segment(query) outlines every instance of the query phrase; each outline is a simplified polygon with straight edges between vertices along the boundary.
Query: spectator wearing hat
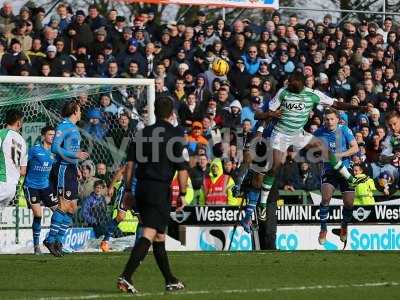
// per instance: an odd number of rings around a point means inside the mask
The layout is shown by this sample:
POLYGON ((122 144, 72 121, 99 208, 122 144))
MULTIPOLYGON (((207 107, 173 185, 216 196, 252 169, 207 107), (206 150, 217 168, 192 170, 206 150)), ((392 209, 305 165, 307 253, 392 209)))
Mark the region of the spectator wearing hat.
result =
POLYGON ((107 45, 108 44, 107 39, 107 32, 105 28, 103 27, 101 27, 95 31, 95 38, 91 45, 89 47, 89 53, 93 56, 97 55, 95 54, 103 53, 105 48, 107 45))
POLYGON ((234 43, 234 38, 232 34, 232 30, 231 26, 227 25, 225 25, 220 36, 221 41, 225 49, 230 49, 233 47, 234 43))
POLYGON ((68 27, 66 31, 67 35, 71 40, 71 50, 76 51, 79 45, 84 45, 88 46, 93 42, 94 38, 93 32, 90 27, 85 21, 85 14, 83 10, 77 10, 73 21, 68 27))
POLYGON ((141 53, 139 51, 138 47, 139 47, 138 43, 135 39, 131 38, 128 42, 128 46, 126 50, 122 52, 117 55, 116 59, 121 70, 124 72, 128 70, 129 63, 132 61, 136 61, 138 63, 140 71, 140 74, 146 74, 146 68, 145 59, 141 53))
POLYGON ((22 20, 15 23, 15 27, 8 36, 7 40, 9 44, 12 39, 15 39, 19 41, 21 45, 23 53, 24 52, 28 51, 31 49, 32 43, 32 37, 27 34, 27 22, 22 20))
POLYGON ((106 133, 106 129, 103 122, 104 122, 102 114, 100 108, 91 108, 87 113, 87 118, 90 122, 85 126, 84 130, 91 136, 96 140, 98 140, 98 141, 103 139, 106 133))
POLYGON ((223 166, 220 158, 216 158, 210 162, 210 172, 205 176, 203 184, 203 188, 200 195, 199 204, 202 205, 238 205, 239 201, 233 196, 232 189, 235 183, 231 176, 224 174, 223 170, 223 166))
POLYGON ((193 92, 196 98, 196 102, 200 104, 202 106, 206 105, 205 104, 211 96, 211 94, 206 88, 206 79, 204 75, 205 74, 199 73, 201 74, 198 74, 195 80, 194 90, 193 92))
POLYGON ((251 126, 254 127, 256 123, 255 117, 255 113, 260 110, 261 104, 262 106, 262 101, 261 97, 257 96, 254 96, 250 98, 250 105, 248 106, 243 107, 243 109, 241 113, 241 122, 242 122, 246 119, 250 121, 251 122, 251 126))
POLYGON ((230 103, 229 108, 224 110, 222 113, 223 123, 223 127, 228 128, 232 128, 237 129, 241 127, 241 115, 242 107, 241 103, 237 100, 235 100, 230 103))
POLYGON ((114 23, 109 26, 108 27, 108 31, 109 41, 111 41, 113 45, 115 41, 116 42, 117 42, 122 39, 123 35, 123 31, 126 25, 126 18, 123 16, 116 16, 115 23, 114 23))
MULTIPOLYGON (((62 74, 62 70, 67 66, 64 65, 59 57, 57 57, 57 47, 54 45, 49 45, 46 50, 46 57, 45 62, 50 66, 51 70, 51 76, 59 76, 62 74)), ((72 64, 68 66, 72 69, 72 64)))
POLYGON ((243 58, 239 58, 234 61, 234 64, 231 70, 228 75, 228 78, 230 82, 234 82, 235 84, 232 88, 232 92, 234 96, 238 99, 243 99, 245 96, 246 90, 251 79, 251 75, 247 72, 243 58))
POLYGON ((204 31, 200 30, 202 31, 197 32, 197 34, 195 36, 194 46, 198 49, 204 52, 205 53, 207 49, 206 45, 204 44, 205 40, 205 35, 204 31))
POLYGON ((207 146, 208 145, 208 141, 203 135, 203 126, 201 122, 195 121, 193 123, 192 121, 191 131, 189 135, 187 137, 187 142, 190 144, 199 144, 207 146))
POLYGON ((176 50, 176 55, 172 62, 169 72, 176 74, 178 70, 178 68, 181 64, 185 64, 187 67, 188 70, 189 68, 190 63, 186 56, 187 54, 185 50, 186 49, 180 48, 176 50))
POLYGON ((374 108, 370 110, 369 115, 369 126, 373 133, 375 133, 377 128, 381 126, 382 125, 382 121, 383 119, 381 118, 379 110, 376 108, 374 108))
POLYGON ((289 56, 287 52, 285 51, 281 51, 277 56, 278 58, 273 61, 271 65, 271 73, 278 82, 282 82, 285 77, 289 74, 290 74, 295 70, 295 66, 293 62, 289 60, 289 56))

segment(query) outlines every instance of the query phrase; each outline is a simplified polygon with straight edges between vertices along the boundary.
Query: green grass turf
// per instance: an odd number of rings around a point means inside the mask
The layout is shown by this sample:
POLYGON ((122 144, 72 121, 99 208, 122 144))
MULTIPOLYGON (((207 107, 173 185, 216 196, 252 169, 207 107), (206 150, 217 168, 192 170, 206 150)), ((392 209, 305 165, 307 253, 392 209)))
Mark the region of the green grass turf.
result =
MULTIPOLYGON (((163 295, 163 281, 151 252, 135 275, 135 287, 144 293, 140 299, 202 299, 247 299, 311 299, 358 300, 377 299, 381 300, 400 299, 400 273, 399 253, 391 252, 287 252, 219 253, 170 253, 170 260, 174 273, 187 284, 186 294, 163 295), (344 287, 339 285, 377 283, 394 282, 399 284, 390 284, 382 286, 344 287), (301 289, 297 287, 330 285, 330 288, 320 289, 301 289), (281 290, 282 287, 294 287, 294 290, 281 290), (257 292, 256 288, 265 289, 257 292), (197 291, 204 291, 199 295, 197 291)), ((119 294, 115 283, 128 257, 128 253, 120 253, 100 254, 74 254, 59 258, 44 255, 40 257, 29 255, 0 255, 0 299, 52 299, 98 299, 118 299, 125 298, 126 294, 119 294)))

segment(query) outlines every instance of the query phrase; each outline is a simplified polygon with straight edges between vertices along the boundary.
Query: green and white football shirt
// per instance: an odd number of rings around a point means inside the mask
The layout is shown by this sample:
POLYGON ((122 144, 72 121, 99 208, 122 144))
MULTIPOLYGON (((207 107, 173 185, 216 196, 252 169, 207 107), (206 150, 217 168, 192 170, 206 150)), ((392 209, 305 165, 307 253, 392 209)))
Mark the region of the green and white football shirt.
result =
POLYGON ((282 116, 274 127, 274 131, 289 135, 296 135, 302 131, 309 118, 309 115, 313 108, 320 104, 326 106, 331 106, 337 100, 327 96, 319 91, 308 88, 304 88, 302 92, 298 94, 289 92, 286 88, 281 88, 269 104, 269 109, 273 111, 280 109, 282 110, 282 116))
POLYGON ((20 174, 20 166, 27 166, 27 153, 25 140, 23 138, 19 133, 13 130, 9 129, 1 129, 0 132, 0 181, 8 184, 16 186, 19 180, 20 174))

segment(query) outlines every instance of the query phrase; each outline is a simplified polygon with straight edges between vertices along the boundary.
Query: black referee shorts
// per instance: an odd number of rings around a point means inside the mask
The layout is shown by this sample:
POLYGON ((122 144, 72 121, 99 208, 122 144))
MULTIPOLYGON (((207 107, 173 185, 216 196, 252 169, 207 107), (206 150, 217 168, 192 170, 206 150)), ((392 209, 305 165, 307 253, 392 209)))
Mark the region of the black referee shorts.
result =
POLYGON ((169 219, 171 206, 170 205, 170 185, 162 182, 147 180, 138 180, 136 188, 135 198, 137 202, 137 208, 140 215, 141 225, 144 227, 148 227, 157 230, 157 233, 165 233, 169 219))

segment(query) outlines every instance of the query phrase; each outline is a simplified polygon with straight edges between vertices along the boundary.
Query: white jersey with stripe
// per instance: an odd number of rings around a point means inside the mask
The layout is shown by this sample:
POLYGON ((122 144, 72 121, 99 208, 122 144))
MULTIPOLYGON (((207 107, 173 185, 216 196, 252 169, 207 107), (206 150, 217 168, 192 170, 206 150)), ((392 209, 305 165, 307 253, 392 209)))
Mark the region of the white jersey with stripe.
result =
POLYGON ((1 144, 0 153, 0 182, 5 182, 16 186, 19 180, 20 176, 20 167, 27 167, 27 154, 26 143, 22 136, 17 132, 13 130, 9 129, 0 129, 0 146, 1 144))
POLYGON ((282 110, 282 115, 273 129, 274 131, 289 135, 295 135, 300 133, 307 122, 309 118, 309 115, 313 108, 320 104, 324 106, 331 106, 336 100, 326 95, 319 91, 308 88, 304 88, 302 92, 298 93, 293 93, 288 91, 287 88, 281 88, 269 104, 269 109, 273 111, 280 109, 282 110))

